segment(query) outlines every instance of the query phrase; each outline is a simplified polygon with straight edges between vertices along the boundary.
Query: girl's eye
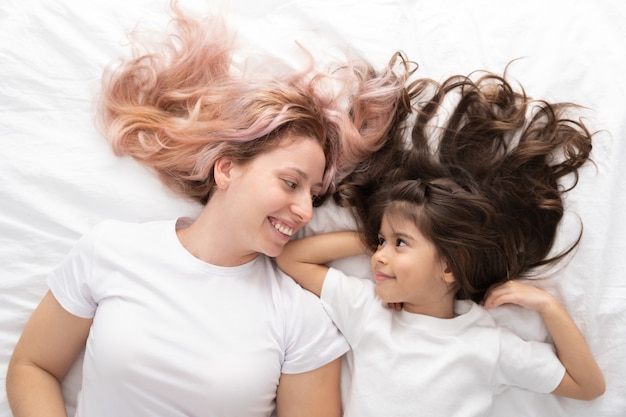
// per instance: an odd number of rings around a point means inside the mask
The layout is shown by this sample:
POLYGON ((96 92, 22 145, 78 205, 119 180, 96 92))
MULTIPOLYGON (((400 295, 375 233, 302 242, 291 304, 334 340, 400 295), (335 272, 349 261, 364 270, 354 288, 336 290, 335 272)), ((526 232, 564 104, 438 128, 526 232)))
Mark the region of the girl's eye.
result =
POLYGON ((404 240, 400 239, 399 238, 396 242, 396 246, 401 247, 407 246, 406 242, 404 240))
POLYGON ((379 236, 378 239, 378 247, 381 247, 385 245, 385 239, 381 236, 379 236))

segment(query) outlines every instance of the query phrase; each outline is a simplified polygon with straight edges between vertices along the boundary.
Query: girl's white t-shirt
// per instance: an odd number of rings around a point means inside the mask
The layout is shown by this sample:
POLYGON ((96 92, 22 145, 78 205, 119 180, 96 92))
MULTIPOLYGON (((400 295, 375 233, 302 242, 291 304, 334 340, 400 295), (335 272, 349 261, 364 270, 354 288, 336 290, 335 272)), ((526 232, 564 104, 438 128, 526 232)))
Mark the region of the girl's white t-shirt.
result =
POLYGON ((424 416, 475 417, 487 415, 496 394, 513 385, 542 393, 548 393, 554 390, 562 380, 565 370, 550 344, 523 340, 508 330, 498 326, 490 313, 471 301, 457 301, 455 305, 456 318, 442 319, 390 309, 375 294, 375 284, 370 280, 348 276, 339 270, 330 267, 322 289, 321 298, 325 309, 343 333, 352 347, 351 380, 348 394, 344 393, 344 417, 377 417, 384 416, 405 417, 424 416))

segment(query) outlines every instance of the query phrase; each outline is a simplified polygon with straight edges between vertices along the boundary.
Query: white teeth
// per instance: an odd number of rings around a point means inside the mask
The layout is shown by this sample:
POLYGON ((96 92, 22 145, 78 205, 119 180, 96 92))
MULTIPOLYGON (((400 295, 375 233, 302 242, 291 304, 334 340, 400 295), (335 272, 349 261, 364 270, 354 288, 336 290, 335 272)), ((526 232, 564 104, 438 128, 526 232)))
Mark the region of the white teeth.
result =
POLYGON ((273 223, 273 225, 275 228, 276 229, 282 233, 288 236, 292 236, 293 232, 293 230, 285 226, 281 225, 277 223, 273 223))

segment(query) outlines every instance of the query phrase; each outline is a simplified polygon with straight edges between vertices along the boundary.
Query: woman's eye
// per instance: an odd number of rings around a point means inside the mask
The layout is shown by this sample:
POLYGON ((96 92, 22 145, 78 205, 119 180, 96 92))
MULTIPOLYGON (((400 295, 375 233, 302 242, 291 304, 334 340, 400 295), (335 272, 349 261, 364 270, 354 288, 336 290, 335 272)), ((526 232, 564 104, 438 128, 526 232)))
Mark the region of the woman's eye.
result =
POLYGON ((297 184, 295 182, 287 180, 283 180, 284 182, 289 188, 294 189, 296 188, 297 184))

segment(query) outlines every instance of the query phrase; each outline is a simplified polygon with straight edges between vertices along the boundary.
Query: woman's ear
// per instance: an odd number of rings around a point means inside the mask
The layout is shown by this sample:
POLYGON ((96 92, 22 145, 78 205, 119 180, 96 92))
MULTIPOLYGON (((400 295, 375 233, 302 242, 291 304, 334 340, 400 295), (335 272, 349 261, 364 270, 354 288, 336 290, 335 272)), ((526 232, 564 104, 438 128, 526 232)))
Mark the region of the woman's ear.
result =
POLYGON ((217 188, 226 188, 231 179, 233 175, 233 171, 235 166, 234 162, 230 159, 226 157, 221 157, 215 162, 214 167, 214 178, 217 188))

